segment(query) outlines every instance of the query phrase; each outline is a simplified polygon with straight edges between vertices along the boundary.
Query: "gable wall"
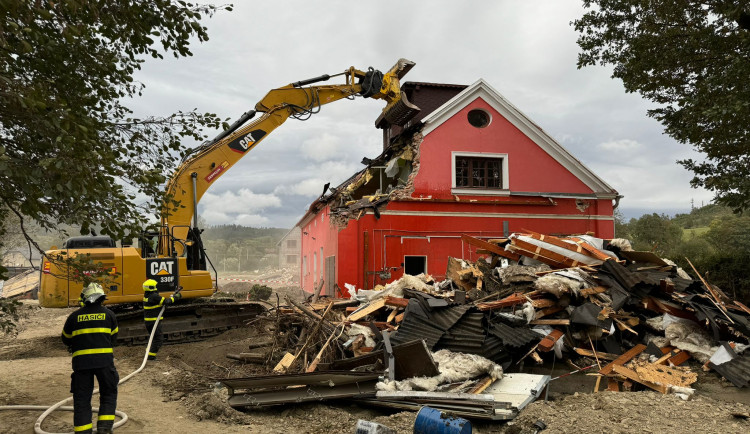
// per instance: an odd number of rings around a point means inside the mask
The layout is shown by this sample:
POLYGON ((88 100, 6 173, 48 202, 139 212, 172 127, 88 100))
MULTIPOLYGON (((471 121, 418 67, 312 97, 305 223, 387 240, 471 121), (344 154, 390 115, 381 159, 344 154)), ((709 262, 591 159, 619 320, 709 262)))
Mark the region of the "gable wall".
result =
POLYGON ((451 177, 452 151, 495 153, 508 154, 508 178, 511 191, 531 192, 578 193, 591 194, 592 190, 502 116, 483 100, 479 97, 445 122, 426 135, 420 147, 420 169, 415 181, 414 197, 430 195, 445 198, 451 196, 451 177), (467 113, 474 108, 484 109, 492 115, 491 124, 484 128, 475 128, 467 122, 467 113))

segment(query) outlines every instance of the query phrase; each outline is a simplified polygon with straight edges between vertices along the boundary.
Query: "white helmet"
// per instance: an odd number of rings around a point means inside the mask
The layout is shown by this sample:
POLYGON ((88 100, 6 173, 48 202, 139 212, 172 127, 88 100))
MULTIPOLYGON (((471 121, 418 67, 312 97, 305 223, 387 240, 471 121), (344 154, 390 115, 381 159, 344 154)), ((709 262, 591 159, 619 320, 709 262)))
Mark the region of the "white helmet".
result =
POLYGON ((81 303, 93 304, 102 299, 102 300, 107 297, 102 287, 99 283, 91 283, 81 291, 81 303))

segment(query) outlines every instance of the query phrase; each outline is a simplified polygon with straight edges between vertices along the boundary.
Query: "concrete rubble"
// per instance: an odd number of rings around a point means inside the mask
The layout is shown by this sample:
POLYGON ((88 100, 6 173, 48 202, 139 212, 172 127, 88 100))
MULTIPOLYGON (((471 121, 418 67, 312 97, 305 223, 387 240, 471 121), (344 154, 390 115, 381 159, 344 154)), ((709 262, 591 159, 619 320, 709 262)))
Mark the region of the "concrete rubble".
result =
POLYGON ((696 278, 650 252, 633 252, 627 240, 603 240, 585 236, 563 238, 526 231, 501 239, 482 240, 467 236, 461 237, 479 253, 479 261, 451 258, 443 282, 426 275, 408 276, 366 292, 348 285, 350 298, 301 303, 290 299, 274 308, 264 320, 272 322, 275 339, 242 360, 264 365, 275 375, 221 380, 230 389, 230 406, 241 408, 345 398, 365 405, 416 410, 425 405, 468 419, 505 420, 514 418, 524 406, 544 395, 556 377, 522 374, 524 366, 564 359, 574 371, 597 375, 595 392, 651 390, 690 399, 698 370, 713 371, 739 388, 750 384, 749 354, 750 310, 740 301, 732 300, 692 269, 696 278))

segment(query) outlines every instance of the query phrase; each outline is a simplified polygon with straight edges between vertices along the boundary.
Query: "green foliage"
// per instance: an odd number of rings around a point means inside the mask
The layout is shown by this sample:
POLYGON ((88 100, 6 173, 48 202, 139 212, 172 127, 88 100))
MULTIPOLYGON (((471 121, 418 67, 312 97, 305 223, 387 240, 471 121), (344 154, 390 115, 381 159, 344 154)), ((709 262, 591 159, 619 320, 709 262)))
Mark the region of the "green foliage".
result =
POLYGON ((258 301, 265 301, 269 299, 272 293, 272 288, 265 285, 254 284, 249 293, 249 300, 258 301))
POLYGON ((18 310, 21 303, 15 300, 4 299, 0 299, 0 333, 5 334, 12 334, 16 332, 17 322, 20 316, 18 310))
POLYGON ((733 214, 730 209, 721 205, 714 204, 710 204, 702 207, 693 209, 690 213, 674 215, 673 221, 685 229, 692 228, 699 228, 708 227, 714 219, 725 216, 730 216, 733 214))
POLYGON ((750 70, 750 8, 746 3, 733 0, 700 1, 584 0, 583 4, 589 11, 573 23, 579 34, 578 43, 582 51, 577 59, 579 68, 592 65, 613 65, 613 78, 621 79, 627 92, 636 92, 659 105, 647 113, 664 124, 666 133, 680 142, 690 144, 706 157, 705 161, 684 160, 679 163, 695 173, 690 185, 703 187, 714 192, 718 202, 738 211, 750 208, 750 129, 746 126, 750 115, 750 87, 746 85, 750 70))
POLYGON ((649 250, 656 245, 656 251, 660 256, 671 259, 688 272, 694 274, 687 260, 689 259, 700 273, 712 284, 717 285, 729 295, 745 303, 750 302, 750 274, 747 269, 750 262, 750 216, 745 215, 741 216, 733 215, 728 208, 712 205, 696 209, 688 214, 682 214, 671 219, 665 215, 649 214, 630 221, 624 230, 633 235, 632 239, 635 250, 649 250), (692 229, 693 237, 682 237, 678 235, 683 225, 704 224, 708 227, 700 231, 692 229))
POLYGON ((680 242, 682 238, 682 228, 672 223, 671 219, 665 215, 654 214, 644 215, 639 219, 629 224, 628 232, 632 235, 635 250, 645 250, 652 251, 662 254, 672 251, 680 242))
MULTIPOLYGON (((132 78, 147 57, 160 58, 168 52, 177 57, 192 55, 188 47, 193 40, 206 41, 209 37, 199 20, 227 7, 161 0, 101 1, 90 0, 58 1, 2 0, 0 5, 0 128, 0 202, 23 222, 33 221, 43 229, 53 229, 60 223, 81 227, 81 233, 88 234, 90 227, 97 224, 101 233, 120 238, 125 234, 138 232, 148 218, 162 207, 164 176, 172 171, 184 150, 180 145, 183 140, 204 140, 203 128, 219 128, 221 121, 216 115, 186 112, 136 119, 126 104, 129 99, 140 95, 145 87, 132 78), (133 204, 137 194, 151 199, 143 211, 133 204)), ((0 223, 0 237, 5 229, 0 223)))

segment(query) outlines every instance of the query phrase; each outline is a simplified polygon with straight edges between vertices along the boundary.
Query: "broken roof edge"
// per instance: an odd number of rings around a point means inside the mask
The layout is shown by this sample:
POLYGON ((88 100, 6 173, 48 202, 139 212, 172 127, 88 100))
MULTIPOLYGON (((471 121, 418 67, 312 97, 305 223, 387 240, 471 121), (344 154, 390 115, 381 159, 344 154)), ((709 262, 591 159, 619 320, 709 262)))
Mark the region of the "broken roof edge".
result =
POLYGON ((527 116, 504 97, 483 79, 481 78, 421 120, 425 125, 421 133, 426 136, 433 131, 475 99, 481 98, 488 104, 540 147, 596 193, 607 193, 618 195, 617 191, 599 177, 527 116))

